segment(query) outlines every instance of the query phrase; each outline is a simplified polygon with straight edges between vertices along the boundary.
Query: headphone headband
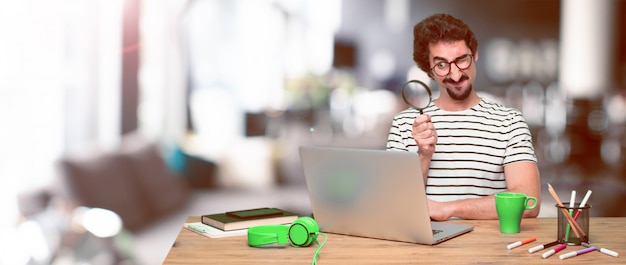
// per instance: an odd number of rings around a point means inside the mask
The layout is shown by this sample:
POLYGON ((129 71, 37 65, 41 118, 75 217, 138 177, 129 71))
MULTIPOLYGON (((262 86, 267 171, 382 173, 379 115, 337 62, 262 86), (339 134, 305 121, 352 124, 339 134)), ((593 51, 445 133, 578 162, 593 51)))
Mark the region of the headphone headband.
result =
POLYGON ((262 226, 258 226, 252 227, 248 229, 248 244, 251 246, 256 247, 273 243, 284 244, 288 243, 288 236, 289 226, 283 225, 264 225, 262 226))

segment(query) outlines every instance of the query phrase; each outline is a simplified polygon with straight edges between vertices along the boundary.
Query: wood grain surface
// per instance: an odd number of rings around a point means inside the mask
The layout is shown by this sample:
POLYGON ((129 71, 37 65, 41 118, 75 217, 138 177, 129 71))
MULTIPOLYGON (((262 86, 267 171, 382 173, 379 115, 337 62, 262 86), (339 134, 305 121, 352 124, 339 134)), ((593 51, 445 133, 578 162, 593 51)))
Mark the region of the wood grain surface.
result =
MULTIPOLYGON (((328 240, 321 250, 318 264, 430 264, 441 262, 445 264, 617 264, 626 264, 626 259, 621 255, 626 255, 626 217, 591 217, 590 222, 590 240, 592 244, 618 252, 620 256, 615 258, 596 251, 564 260, 559 260, 559 255, 572 251, 583 250, 584 246, 570 246, 545 260, 540 255, 547 250, 541 250, 532 254, 528 252, 528 248, 557 240, 557 218, 539 218, 523 219, 520 234, 503 234, 499 232, 498 220, 457 220, 448 222, 471 224, 475 227, 473 231, 433 246, 332 234, 327 234, 328 240), (509 250, 506 246, 513 242, 531 237, 536 237, 537 241, 509 250)), ((183 228, 181 223, 181 230, 163 264, 310 264, 318 244, 303 248, 297 248, 286 245, 276 245, 260 248, 254 248, 247 245, 247 235, 224 238, 207 238, 183 228)), ((199 216, 190 216, 186 222, 194 222, 199 220, 199 216)))

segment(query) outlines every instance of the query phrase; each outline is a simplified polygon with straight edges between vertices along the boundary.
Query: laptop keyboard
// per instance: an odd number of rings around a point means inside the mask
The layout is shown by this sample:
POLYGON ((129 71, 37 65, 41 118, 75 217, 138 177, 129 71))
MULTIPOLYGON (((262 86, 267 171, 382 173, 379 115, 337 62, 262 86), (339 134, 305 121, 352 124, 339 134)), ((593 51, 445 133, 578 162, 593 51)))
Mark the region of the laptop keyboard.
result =
POLYGON ((434 236, 435 235, 441 232, 443 232, 443 230, 437 230, 433 229, 432 231, 434 236))

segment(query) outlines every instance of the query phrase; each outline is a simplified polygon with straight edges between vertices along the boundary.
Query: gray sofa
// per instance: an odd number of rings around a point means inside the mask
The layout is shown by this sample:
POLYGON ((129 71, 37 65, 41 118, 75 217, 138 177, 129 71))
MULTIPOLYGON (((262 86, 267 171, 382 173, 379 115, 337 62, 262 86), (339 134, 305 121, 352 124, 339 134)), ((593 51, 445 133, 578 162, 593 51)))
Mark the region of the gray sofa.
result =
POLYGON ((161 264, 188 216, 259 207, 279 207, 301 214, 311 214, 305 186, 301 184, 275 187, 267 189, 225 189, 216 184, 215 174, 218 169, 216 165, 201 158, 179 153, 177 171, 164 159, 161 146, 136 137, 125 137, 119 148, 107 151, 91 151, 65 156, 58 163, 58 182, 49 187, 19 196, 20 208, 25 218, 40 223, 49 230, 50 240, 57 239, 56 243, 50 244, 53 254, 48 263, 60 260, 71 260, 75 263, 84 262, 111 264, 161 264), (98 238, 83 230, 75 230, 72 218, 78 207, 103 208, 117 213, 123 222, 123 230, 113 238, 98 238))

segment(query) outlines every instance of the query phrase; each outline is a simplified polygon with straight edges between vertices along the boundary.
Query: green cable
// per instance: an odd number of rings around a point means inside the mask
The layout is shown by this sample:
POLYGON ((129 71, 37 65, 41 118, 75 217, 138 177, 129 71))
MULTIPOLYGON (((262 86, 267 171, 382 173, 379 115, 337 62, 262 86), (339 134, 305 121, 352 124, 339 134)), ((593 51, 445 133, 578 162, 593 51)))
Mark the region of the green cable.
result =
POLYGON ((317 265, 317 259, 320 254, 321 253, 319 253, 321 249, 324 245, 325 244, 328 237, 324 234, 323 233, 319 233, 319 235, 323 235, 324 237, 324 239, 322 243, 318 242, 320 241, 316 239, 316 244, 317 242, 318 246, 315 252, 315 254, 312 261, 312 265, 317 265))

